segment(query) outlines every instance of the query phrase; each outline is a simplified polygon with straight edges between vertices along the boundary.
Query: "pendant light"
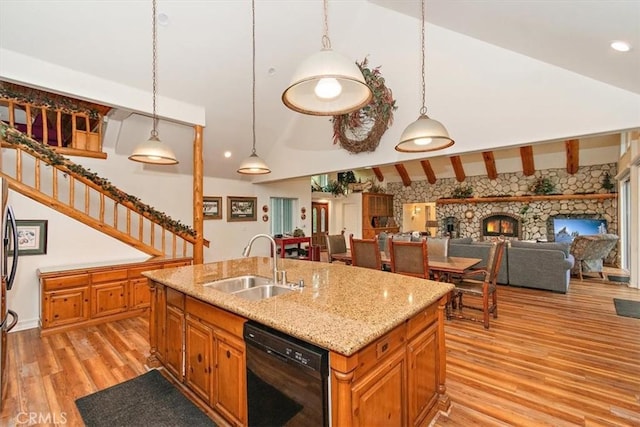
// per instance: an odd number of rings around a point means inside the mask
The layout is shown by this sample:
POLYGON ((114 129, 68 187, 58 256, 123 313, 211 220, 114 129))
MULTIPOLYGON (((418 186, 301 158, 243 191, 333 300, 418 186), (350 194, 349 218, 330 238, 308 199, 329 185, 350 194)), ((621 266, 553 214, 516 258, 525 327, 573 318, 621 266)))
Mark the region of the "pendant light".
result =
POLYGON ((153 88, 152 92, 153 96, 153 123, 150 138, 145 142, 138 144, 135 148, 133 152, 128 158, 131 160, 144 163, 166 165, 178 164, 178 161, 173 151, 158 138, 157 125, 158 120, 156 109, 157 81, 157 32, 156 25, 157 21, 156 12, 156 0, 152 0, 152 29, 153 49, 152 72, 153 88))
POLYGON ((428 117, 425 102, 425 4, 425 0, 421 0, 422 11, 421 24, 421 46, 422 44, 421 57, 422 101, 422 105, 419 118, 405 129, 401 135, 399 143, 395 146, 395 150, 402 152, 425 152, 443 149, 451 146, 455 143, 450 137, 445 127, 439 122, 428 117))
POLYGON ((256 119, 255 108, 256 99, 255 94, 255 73, 255 0, 252 0, 252 132, 253 144, 252 153, 249 157, 242 161, 237 171, 240 174, 254 175, 267 174, 271 172, 271 171, 264 161, 257 156, 256 151, 256 128, 255 123, 256 119))
POLYGON ((312 115, 330 116, 346 114, 361 109, 369 103, 373 96, 371 89, 367 85, 363 75, 356 63, 345 56, 332 50, 328 32, 328 0, 323 0, 324 22, 324 31, 322 39, 322 50, 312 55, 299 65, 288 88, 283 92, 282 101, 287 107, 297 112, 312 115))

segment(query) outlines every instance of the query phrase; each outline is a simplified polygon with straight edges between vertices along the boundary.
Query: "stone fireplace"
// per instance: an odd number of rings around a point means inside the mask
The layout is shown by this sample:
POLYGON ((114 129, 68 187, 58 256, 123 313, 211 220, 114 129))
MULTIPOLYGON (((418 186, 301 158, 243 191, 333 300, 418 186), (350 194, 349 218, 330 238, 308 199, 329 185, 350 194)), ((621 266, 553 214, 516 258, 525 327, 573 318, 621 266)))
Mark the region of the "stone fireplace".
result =
POLYGON ((491 237, 503 236, 508 239, 522 239, 522 226, 520 217, 511 213, 503 212, 495 212, 480 218, 480 240, 490 239, 491 237))

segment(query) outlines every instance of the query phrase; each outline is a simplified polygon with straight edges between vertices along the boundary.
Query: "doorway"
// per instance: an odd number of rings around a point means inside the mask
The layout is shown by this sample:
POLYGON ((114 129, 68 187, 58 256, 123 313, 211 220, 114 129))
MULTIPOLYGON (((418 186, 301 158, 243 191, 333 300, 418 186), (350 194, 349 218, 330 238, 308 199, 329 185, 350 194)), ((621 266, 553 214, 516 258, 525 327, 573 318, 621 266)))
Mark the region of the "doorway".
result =
POLYGON ((326 250, 326 242, 324 236, 329 231, 329 207, 328 203, 312 202, 312 219, 311 217, 312 225, 312 245, 321 247, 321 250, 326 250))

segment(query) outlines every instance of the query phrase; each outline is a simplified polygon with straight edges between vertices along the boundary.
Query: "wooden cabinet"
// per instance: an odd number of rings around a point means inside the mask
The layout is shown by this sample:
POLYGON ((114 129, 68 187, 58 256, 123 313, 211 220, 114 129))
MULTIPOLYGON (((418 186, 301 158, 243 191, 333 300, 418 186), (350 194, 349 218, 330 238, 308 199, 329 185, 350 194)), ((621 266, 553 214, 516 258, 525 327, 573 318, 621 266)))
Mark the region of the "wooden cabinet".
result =
POLYGON ((151 366, 163 364, 171 374, 204 404, 213 409, 233 425, 247 425, 245 344, 242 335, 244 323, 246 319, 191 297, 152 281, 151 286, 153 290, 151 302, 150 333, 151 354, 149 360, 151 366), (184 360, 184 376, 181 364, 184 360))
POLYGON ((148 279, 142 276, 142 272, 161 268, 191 265, 191 258, 182 258, 169 260, 157 260, 141 263, 44 271, 38 271, 42 288, 41 297, 42 305, 41 322, 42 326, 41 331, 42 335, 105 321, 134 316, 144 313, 150 305, 148 279))
POLYGON ((365 426, 379 424, 382 419, 385 425, 419 426, 428 424, 439 410, 446 411, 450 405, 444 384, 445 366, 444 325, 444 309, 446 297, 438 301, 350 357, 334 353, 330 355, 332 391, 332 425, 344 425, 365 426))
POLYGON ((362 234, 363 238, 371 239, 381 232, 394 233, 399 232, 399 227, 396 225, 393 212, 393 194, 371 193, 362 193, 362 234))

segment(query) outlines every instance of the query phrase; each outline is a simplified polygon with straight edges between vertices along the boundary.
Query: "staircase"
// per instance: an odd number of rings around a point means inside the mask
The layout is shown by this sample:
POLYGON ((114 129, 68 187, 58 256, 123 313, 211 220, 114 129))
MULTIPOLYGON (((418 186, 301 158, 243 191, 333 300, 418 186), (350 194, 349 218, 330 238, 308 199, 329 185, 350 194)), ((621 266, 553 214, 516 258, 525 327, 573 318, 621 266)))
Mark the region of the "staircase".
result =
MULTIPOLYGON (((3 148, 11 148, 3 153, 0 173, 9 183, 9 188, 135 248, 153 257, 192 257, 195 244, 201 239, 193 229, 144 204, 137 198, 121 191, 106 180, 89 171, 53 150, 46 145, 31 138, 17 129, 0 121, 0 140, 3 148)), ((209 247, 209 241, 201 240, 205 246, 209 247)))

